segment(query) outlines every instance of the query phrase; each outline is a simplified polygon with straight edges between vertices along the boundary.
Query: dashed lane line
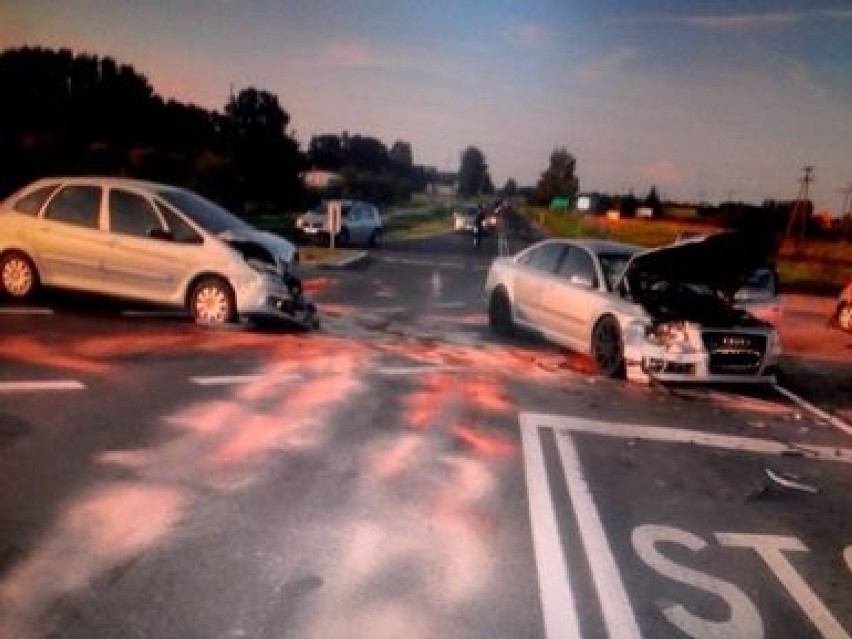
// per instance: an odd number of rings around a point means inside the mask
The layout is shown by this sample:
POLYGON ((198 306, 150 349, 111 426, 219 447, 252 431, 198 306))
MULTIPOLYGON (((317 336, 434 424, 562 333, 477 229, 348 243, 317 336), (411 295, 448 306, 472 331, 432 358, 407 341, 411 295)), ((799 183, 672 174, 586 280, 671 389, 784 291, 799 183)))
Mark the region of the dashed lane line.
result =
POLYGON ((278 381, 282 383, 296 381, 300 381, 305 378, 299 374, 280 374, 276 375, 264 374, 249 374, 247 375, 196 376, 189 378, 192 383, 201 386, 217 386, 246 384, 260 382, 278 381))
POLYGON ((7 307, 5 308, 0 308, 0 315, 52 315, 54 311, 48 308, 26 307, 7 307))
POLYGON ((23 381, 8 381, 0 382, 0 392, 18 392, 41 391, 52 391, 81 390, 87 388, 84 384, 75 380, 25 380, 23 381))

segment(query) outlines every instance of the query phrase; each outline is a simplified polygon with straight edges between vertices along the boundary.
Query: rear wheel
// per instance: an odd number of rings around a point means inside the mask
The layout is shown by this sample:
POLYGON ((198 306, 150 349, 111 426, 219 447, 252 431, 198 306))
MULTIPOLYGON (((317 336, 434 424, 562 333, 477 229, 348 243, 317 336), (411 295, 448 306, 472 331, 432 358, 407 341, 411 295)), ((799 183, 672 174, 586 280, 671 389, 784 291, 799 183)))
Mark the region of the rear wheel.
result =
POLYGON ((838 325, 843 331, 852 332, 852 304, 848 303, 842 303, 838 311, 837 318, 838 325))
POLYGON ((219 325, 234 321, 236 317, 236 305, 233 291, 228 283, 217 277, 208 277, 199 281, 193 289, 190 299, 190 311, 197 324, 219 325))
POLYGON ((594 328, 592 335, 591 351, 597 370, 603 375, 610 377, 621 377, 624 373, 624 367, 623 344, 620 327, 616 319, 611 316, 605 316, 598 321, 594 328))
POLYGON ((38 273, 32 261, 25 254, 13 251, 6 254, 0 259, 0 290, 11 298, 21 300, 31 298, 39 286, 38 273))
POLYGON ((488 310, 489 324, 492 330, 500 336, 510 336, 514 330, 514 324, 512 314, 512 305, 505 291, 501 289, 497 289, 491 295, 489 299, 489 306, 488 310))

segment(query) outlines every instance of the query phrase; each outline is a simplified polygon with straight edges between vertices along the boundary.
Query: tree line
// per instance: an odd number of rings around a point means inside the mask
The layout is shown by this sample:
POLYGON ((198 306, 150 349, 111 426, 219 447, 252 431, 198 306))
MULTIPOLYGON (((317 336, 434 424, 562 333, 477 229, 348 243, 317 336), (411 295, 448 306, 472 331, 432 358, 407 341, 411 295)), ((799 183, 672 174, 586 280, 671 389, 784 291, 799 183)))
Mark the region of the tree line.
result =
POLYGON ((380 203, 406 197, 425 186, 433 170, 413 164, 411 144, 398 139, 389 150, 376 138, 349 134, 315 136, 304 153, 290 131, 290 117, 275 94, 252 86, 231 94, 220 112, 158 96, 145 76, 112 58, 37 47, 21 47, 0 52, 0 85, 6 89, 0 104, 0 198, 33 179, 50 175, 119 175, 183 185, 202 193, 238 212, 260 205, 293 211, 302 209, 317 197, 305 189, 299 175, 312 166, 341 173, 347 196, 367 198, 380 203))

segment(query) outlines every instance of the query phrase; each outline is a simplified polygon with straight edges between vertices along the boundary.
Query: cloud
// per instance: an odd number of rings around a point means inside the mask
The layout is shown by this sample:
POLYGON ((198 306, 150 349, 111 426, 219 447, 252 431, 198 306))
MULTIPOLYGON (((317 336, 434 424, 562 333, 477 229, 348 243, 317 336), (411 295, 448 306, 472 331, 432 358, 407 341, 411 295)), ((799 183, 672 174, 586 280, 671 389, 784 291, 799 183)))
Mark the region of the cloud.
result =
POLYGON ((510 28, 508 36, 511 41, 522 46, 530 48, 536 48, 549 45, 555 41, 557 37, 557 31, 549 26, 535 23, 517 23, 510 28))
POLYGON ((291 66, 313 69, 371 69, 388 68, 398 63, 392 57, 381 53, 368 44, 360 41, 343 40, 330 42, 318 49, 314 54, 289 56, 286 63, 291 66))
POLYGON ((319 60, 323 66, 342 68, 371 68, 387 66, 387 62, 375 50, 365 43, 354 41, 330 42, 321 52, 319 60))
POLYGON ((683 170, 673 162, 668 160, 659 160, 641 168, 640 175, 654 184, 666 184, 670 185, 681 181, 684 176, 683 170))
POLYGON ((773 29, 782 28, 806 22, 830 20, 852 20, 852 9, 834 9, 826 10, 782 11, 755 13, 745 13, 721 15, 702 14, 688 15, 653 15, 615 20, 624 23, 664 23, 689 26, 718 31, 739 31, 773 29))
POLYGON ((624 47, 604 57, 584 63, 575 67, 575 71, 580 78, 587 81, 596 81, 619 71, 624 67, 626 63, 636 58, 637 54, 636 49, 629 47, 624 47))

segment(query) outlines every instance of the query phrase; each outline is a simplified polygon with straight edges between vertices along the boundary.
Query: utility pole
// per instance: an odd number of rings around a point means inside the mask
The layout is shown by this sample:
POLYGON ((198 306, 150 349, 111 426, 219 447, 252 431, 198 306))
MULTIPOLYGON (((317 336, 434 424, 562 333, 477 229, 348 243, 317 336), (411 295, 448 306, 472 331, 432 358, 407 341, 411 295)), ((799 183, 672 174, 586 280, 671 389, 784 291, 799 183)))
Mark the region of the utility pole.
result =
POLYGON ((852 181, 846 188, 837 190, 843 195, 843 203, 839 214, 841 243, 845 243, 848 235, 852 226, 852 181))
POLYGON ((843 203, 838 217, 843 218, 847 216, 852 216, 852 181, 847 187, 838 190, 843 196, 843 203))
POLYGON ((813 166, 803 166, 804 175, 799 179, 800 185, 798 195, 791 208, 785 238, 788 244, 791 238, 796 249, 800 249, 804 243, 810 205, 809 190, 810 185, 813 181, 813 166))

